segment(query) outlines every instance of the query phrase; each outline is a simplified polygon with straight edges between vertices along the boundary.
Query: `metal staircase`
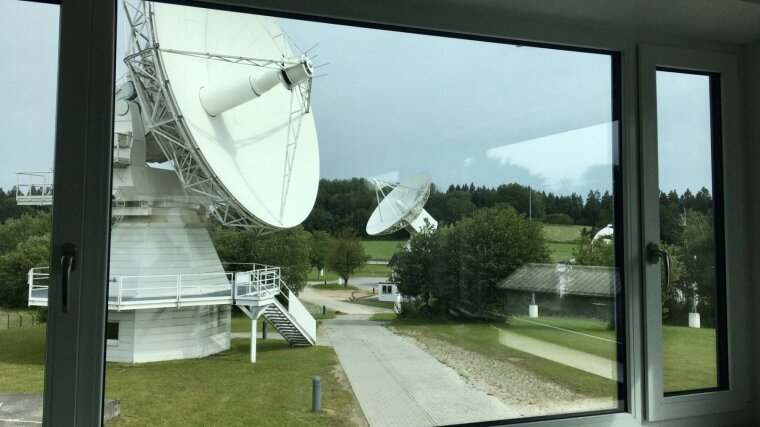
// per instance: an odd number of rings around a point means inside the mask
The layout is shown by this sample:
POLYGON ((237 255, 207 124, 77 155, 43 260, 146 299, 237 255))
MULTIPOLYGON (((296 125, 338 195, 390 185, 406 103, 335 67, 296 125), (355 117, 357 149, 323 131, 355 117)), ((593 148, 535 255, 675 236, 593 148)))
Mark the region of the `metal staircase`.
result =
POLYGON ((255 361, 255 320, 261 315, 284 337, 291 346, 313 346, 316 342, 316 321, 304 306, 282 280, 280 268, 261 264, 252 264, 252 269, 248 271, 235 273, 233 295, 235 304, 252 319, 252 361, 255 361), (278 297, 285 300, 285 304, 281 303, 278 297))
POLYGON ((311 346, 315 344, 314 340, 301 330, 298 324, 288 312, 286 308, 275 299, 275 302, 266 308, 262 314, 264 317, 291 346, 311 346))

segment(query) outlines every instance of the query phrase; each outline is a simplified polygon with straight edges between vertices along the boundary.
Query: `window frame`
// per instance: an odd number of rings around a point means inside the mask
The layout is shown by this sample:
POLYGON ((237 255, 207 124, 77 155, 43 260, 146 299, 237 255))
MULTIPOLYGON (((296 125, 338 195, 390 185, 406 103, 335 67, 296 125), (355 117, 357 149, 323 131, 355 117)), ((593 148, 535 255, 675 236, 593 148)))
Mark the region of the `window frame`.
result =
POLYGON ((102 423, 103 407, 105 355, 105 332, 107 288, 96 284, 107 283, 110 216, 111 170, 111 141, 113 130, 113 97, 116 24, 116 1, 81 0, 74 2, 63 2, 60 6, 60 25, 54 169, 58 177, 53 198, 50 267, 50 289, 47 327, 43 414, 43 425, 98 425, 102 423), (67 286, 67 310, 63 308, 62 257, 65 246, 75 253, 72 271, 67 286))
MULTIPOLYGON (((718 372, 728 376, 726 389, 702 390, 665 394, 663 381, 661 292, 660 287, 660 265, 648 263, 642 259, 645 294, 644 306, 645 322, 646 403, 648 420, 657 421, 675 419, 685 415, 696 416, 749 409, 749 386, 746 376, 748 344, 746 333, 740 326, 747 313, 745 307, 747 299, 741 253, 745 246, 741 225, 743 220, 742 155, 741 109, 739 88, 738 57, 732 54, 650 45, 644 45, 639 48, 639 69, 641 129, 642 223, 642 254, 648 242, 659 242, 659 195, 658 176, 656 72, 660 70, 690 72, 719 76, 720 100, 710 100, 719 107, 720 123, 713 123, 714 135, 719 137, 720 153, 713 153, 713 161, 722 161, 722 165, 713 165, 713 172, 722 171, 722 176, 714 177, 714 183, 722 185, 718 191, 722 191, 723 208, 718 212, 720 198, 714 198, 716 215, 739 220, 723 223, 723 259, 725 276, 725 325, 727 349, 718 349, 726 353, 727 373, 718 366, 718 372)), ((721 256, 721 242, 716 242, 716 256, 721 256)))
MULTIPOLYGON (((95 425, 102 422, 106 307, 106 288, 90 285, 84 293, 84 283, 106 283, 109 245, 111 170, 111 146, 102 142, 112 139, 112 122, 116 20, 116 1, 80 0, 76 2, 60 2, 61 23, 55 169, 60 177, 54 198, 51 266, 58 265, 61 244, 68 242, 77 244, 80 268, 73 273, 68 314, 59 314, 59 293, 53 292, 50 299, 50 320, 47 342, 44 425, 95 425)), ((649 320, 642 284, 644 279, 642 221, 640 152, 638 144, 640 115, 637 46, 638 41, 658 38, 647 34, 610 31, 601 36, 598 29, 566 22, 528 21, 518 15, 484 16, 478 8, 440 5, 435 13, 420 13, 420 4, 400 0, 321 3, 298 0, 196 0, 185 4, 308 19, 423 32, 433 30, 492 38, 620 52, 622 166, 623 181, 624 260, 625 306, 628 412, 552 420, 536 420, 528 424, 537 426, 642 425, 653 405, 647 398, 647 368, 644 346, 648 342, 643 327, 649 320)), ((744 303, 732 306, 741 297, 746 297, 744 256, 736 252, 743 241, 739 228, 747 222, 742 215, 727 233, 727 280, 739 282, 738 291, 729 294, 729 335, 731 339, 730 357, 746 358, 747 332, 740 334, 744 303)), ((725 401, 716 397, 674 410, 672 418, 686 418, 700 414, 699 407, 713 413, 691 421, 705 425, 746 420, 746 414, 714 413, 737 410, 736 405, 704 404, 725 401)), ((740 202, 744 193, 742 171, 738 168, 726 172, 725 181, 733 186, 726 189, 727 204, 740 202)), ((727 163, 741 158, 743 141, 737 137, 736 144, 723 148, 727 163)), ((748 382, 747 377, 740 383, 735 380, 739 364, 731 362, 731 384, 735 387, 748 382)), ((60 288, 60 273, 51 268, 51 290, 60 288)), ((710 43, 706 45, 717 50, 736 51, 733 45, 710 43)), ((704 47, 702 43, 679 40, 674 43, 684 46, 704 47)), ((748 389, 733 389, 729 391, 749 399, 748 389)), ((667 37, 659 37, 661 42, 671 42, 667 37)))

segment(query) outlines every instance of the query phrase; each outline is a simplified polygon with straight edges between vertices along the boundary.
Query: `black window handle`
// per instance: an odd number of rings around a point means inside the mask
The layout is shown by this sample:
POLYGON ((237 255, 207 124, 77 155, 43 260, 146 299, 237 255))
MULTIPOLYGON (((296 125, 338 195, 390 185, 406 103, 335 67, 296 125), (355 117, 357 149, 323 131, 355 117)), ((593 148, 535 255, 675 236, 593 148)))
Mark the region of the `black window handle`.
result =
POLYGON ((68 243, 62 246, 61 251, 60 263, 61 285, 61 305, 63 313, 67 313, 68 309, 69 280, 70 281, 72 272, 76 269, 76 246, 72 244, 68 243))
POLYGON ((671 272, 670 267, 669 256, 667 252, 661 249, 658 244, 652 242, 647 245, 647 257, 650 264, 656 264, 661 258, 664 262, 666 273, 665 288, 668 289, 670 284, 670 280, 671 272))

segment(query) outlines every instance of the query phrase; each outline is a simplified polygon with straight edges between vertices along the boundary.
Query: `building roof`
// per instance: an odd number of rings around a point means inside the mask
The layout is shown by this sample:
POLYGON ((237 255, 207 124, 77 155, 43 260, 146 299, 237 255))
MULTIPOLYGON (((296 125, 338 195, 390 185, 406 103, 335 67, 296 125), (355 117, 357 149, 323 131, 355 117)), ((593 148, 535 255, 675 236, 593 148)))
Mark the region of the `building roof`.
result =
POLYGON ((575 295, 612 298, 615 294, 615 290, 620 287, 616 268, 612 267, 557 264, 526 264, 498 284, 498 288, 528 292, 553 293, 561 295, 575 295))

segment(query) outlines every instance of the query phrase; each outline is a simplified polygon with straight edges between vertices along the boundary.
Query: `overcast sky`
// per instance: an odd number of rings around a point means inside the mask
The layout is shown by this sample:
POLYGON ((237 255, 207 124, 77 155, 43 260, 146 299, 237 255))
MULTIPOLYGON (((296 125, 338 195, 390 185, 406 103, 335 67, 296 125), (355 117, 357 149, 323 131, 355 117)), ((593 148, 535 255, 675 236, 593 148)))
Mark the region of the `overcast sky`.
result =
MULTIPOLYGON (((379 177, 394 181, 426 169, 437 185, 445 187, 456 182, 491 186, 514 182, 557 193, 579 192, 585 196, 589 189, 610 190, 612 147, 616 124, 611 123, 611 76, 609 56, 451 39, 279 19, 281 27, 302 50, 320 44, 308 54, 317 56, 318 74, 327 73, 314 81, 313 108, 319 138, 322 178, 379 177)), ((0 115, 0 139, 4 153, 0 158, 0 186, 7 189, 15 183, 15 172, 49 170, 52 166, 57 48, 57 6, 5 0, 0 3, 0 115)), ((662 146, 660 176, 663 190, 709 187, 709 111, 706 78, 671 74, 658 77, 659 131, 662 146)), ((124 49, 120 36, 119 51, 124 49)))

